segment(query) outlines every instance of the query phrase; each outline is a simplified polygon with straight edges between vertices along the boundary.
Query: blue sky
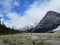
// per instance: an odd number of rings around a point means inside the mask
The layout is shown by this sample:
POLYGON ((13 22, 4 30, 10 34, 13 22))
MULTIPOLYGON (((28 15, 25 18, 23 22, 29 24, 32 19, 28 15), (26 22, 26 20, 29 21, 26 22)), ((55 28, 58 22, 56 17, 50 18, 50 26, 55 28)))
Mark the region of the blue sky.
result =
POLYGON ((58 0, 0 0, 0 19, 3 21, 4 20, 6 26, 8 27, 12 27, 13 26, 18 29, 25 26, 32 24, 34 25, 38 24, 43 17, 44 17, 47 12, 48 11, 52 10, 53 11, 59 12, 60 14, 60 1, 58 0))

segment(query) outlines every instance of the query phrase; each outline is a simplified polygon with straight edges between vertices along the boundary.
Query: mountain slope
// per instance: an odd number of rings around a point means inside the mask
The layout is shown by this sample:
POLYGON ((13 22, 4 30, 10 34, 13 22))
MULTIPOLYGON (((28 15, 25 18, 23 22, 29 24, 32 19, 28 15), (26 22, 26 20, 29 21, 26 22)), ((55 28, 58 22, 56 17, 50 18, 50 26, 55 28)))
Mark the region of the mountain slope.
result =
POLYGON ((42 33, 51 31, 59 26, 57 25, 60 25, 60 14, 56 12, 52 11, 48 11, 46 15, 44 17, 40 22, 34 29, 30 30, 29 31, 37 33, 42 33))

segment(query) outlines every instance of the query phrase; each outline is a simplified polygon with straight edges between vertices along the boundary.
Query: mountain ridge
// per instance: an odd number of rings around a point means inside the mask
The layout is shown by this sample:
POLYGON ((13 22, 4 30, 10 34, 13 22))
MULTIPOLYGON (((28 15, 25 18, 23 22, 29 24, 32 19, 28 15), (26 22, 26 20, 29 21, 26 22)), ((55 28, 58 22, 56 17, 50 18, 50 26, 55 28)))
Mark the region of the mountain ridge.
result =
POLYGON ((30 30, 29 31, 33 33, 43 33, 51 31, 53 31, 54 28, 55 30, 58 26, 59 24, 60 26, 60 14, 56 12, 52 11, 48 11, 41 21, 39 23, 37 26, 30 30))

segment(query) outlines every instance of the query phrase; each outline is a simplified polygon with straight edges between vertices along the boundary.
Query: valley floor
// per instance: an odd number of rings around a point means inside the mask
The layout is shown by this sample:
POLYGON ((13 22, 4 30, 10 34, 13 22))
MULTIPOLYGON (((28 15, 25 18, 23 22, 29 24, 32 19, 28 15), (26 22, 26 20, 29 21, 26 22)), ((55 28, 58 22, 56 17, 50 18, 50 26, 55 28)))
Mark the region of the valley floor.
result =
POLYGON ((9 35, 0 35, 0 45, 60 45, 60 33, 18 33, 20 34, 16 34, 12 35, 13 34, 9 35))

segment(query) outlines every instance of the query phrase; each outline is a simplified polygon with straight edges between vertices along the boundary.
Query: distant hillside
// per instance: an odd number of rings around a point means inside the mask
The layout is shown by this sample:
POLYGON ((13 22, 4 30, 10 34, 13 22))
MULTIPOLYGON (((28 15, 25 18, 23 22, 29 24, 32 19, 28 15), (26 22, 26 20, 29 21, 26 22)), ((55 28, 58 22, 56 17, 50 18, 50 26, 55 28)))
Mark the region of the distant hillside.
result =
POLYGON ((4 25, 1 25, 0 23, 0 36, 2 34, 6 35, 4 34, 11 34, 20 33, 20 31, 8 28, 4 25))

